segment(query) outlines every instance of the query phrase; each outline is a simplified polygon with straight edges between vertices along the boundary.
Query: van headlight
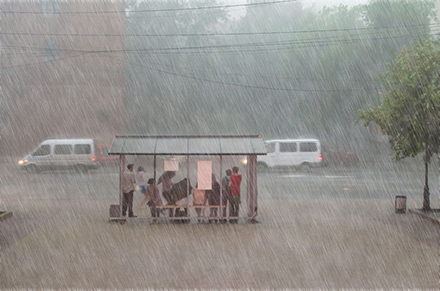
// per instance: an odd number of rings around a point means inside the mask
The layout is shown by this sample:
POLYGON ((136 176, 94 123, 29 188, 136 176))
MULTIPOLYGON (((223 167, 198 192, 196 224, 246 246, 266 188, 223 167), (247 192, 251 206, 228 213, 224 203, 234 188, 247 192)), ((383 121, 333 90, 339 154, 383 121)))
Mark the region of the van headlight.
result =
POLYGON ((247 165, 247 158, 245 158, 241 160, 241 163, 245 165, 247 165))
POLYGON ((22 165, 28 162, 28 160, 21 160, 17 163, 20 165, 22 165))

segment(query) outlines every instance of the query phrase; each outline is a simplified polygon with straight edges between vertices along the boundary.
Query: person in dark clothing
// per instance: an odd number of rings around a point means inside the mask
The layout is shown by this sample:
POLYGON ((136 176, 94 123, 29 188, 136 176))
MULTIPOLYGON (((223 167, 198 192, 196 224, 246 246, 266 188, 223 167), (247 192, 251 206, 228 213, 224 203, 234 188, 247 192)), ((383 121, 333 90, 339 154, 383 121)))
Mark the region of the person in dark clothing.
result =
POLYGON ((221 210, 222 212, 222 216, 223 218, 221 222, 224 223, 226 222, 226 214, 227 204, 229 200, 229 184, 230 176, 232 175, 232 171, 231 169, 227 169, 226 172, 226 177, 225 175, 222 179, 222 206, 224 206, 225 207, 221 210))
MULTIPOLYGON (((153 218, 160 217, 160 209, 156 208, 156 206, 161 206, 163 205, 162 201, 160 197, 159 190, 153 178, 150 178, 147 183, 148 185, 146 188, 147 198, 148 196, 149 200, 147 204, 150 208, 151 210, 151 214, 153 218)), ((155 223, 156 219, 155 220, 154 218, 153 223, 155 223)))
MULTIPOLYGON (((177 205, 176 203, 180 200, 181 200, 187 197, 187 178, 185 178, 180 181, 172 186, 171 193, 171 194, 173 201, 173 205, 177 205)), ((182 212, 178 207, 175 212, 175 217, 182 216, 187 216, 187 209, 185 204, 184 211, 182 212)), ((191 185, 189 185, 189 193, 191 193, 192 189, 191 185)))
MULTIPOLYGON (((171 179, 175 176, 175 172, 171 171, 165 171, 159 178, 157 185, 161 184, 163 182, 162 190, 162 194, 164 198, 167 202, 167 205, 173 205, 173 198, 171 192, 171 191, 173 184, 171 179)), ((173 209, 169 209, 169 216, 172 217, 173 215, 173 209)))
MULTIPOLYGON (((206 192, 208 197, 208 202, 210 206, 219 206, 220 204, 220 184, 217 182, 214 174, 212 174, 212 185, 211 190, 207 190, 206 192)), ((217 222, 217 219, 213 219, 214 217, 218 217, 218 208, 210 208, 210 213, 209 217, 210 217, 209 221, 210 223, 215 222, 217 222)))
POLYGON ((122 176, 122 190, 123 194, 122 207, 122 216, 126 216, 126 212, 128 207, 128 211, 129 217, 137 217, 137 216, 133 214, 133 193, 135 189, 134 184, 136 183, 135 176, 133 172, 133 168, 134 166, 133 164, 129 164, 128 166, 127 164, 127 170, 125 170, 122 176))
POLYGON ((239 209, 239 205, 241 201, 240 196, 240 189, 242 178, 242 177, 239 173, 238 175, 239 168, 235 166, 235 167, 232 168, 233 173, 230 178, 229 184, 229 188, 230 216, 233 217, 235 218, 230 220, 231 223, 238 223, 239 209))

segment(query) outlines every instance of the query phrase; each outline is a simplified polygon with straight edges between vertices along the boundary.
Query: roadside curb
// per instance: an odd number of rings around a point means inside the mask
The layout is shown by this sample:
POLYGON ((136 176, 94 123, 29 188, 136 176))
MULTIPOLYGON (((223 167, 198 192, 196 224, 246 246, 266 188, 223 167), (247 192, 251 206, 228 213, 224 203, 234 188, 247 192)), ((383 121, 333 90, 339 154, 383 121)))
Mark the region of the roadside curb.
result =
MULTIPOLYGON (((419 216, 432 222, 438 226, 440 226, 440 220, 430 216, 429 214, 424 211, 420 209, 408 209, 408 212, 414 214, 418 215, 419 216)), ((432 209, 432 213, 440 213, 440 209, 432 209)))
POLYGON ((11 217, 12 217, 13 213, 9 211, 10 212, 6 211, 0 211, 0 221, 3 221, 11 217))

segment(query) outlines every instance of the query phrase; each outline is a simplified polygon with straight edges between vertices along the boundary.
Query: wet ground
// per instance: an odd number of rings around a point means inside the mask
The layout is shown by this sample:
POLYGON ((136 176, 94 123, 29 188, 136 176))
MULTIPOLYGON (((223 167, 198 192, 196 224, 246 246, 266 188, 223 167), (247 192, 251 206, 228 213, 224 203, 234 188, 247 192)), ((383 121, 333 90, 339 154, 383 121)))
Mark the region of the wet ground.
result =
MULTIPOLYGON (((117 203, 117 173, 112 169, 104 169, 85 175, 70 173, 44 173, 30 176, 14 170, 2 171, 1 207, 13 211, 14 216, 0 224, 0 284, 1 288, 145 288, 178 289, 225 288, 242 289, 246 288, 265 289, 269 288, 356 289, 378 288, 385 289, 439 289, 440 243, 439 227, 413 214, 394 214, 394 195, 407 195, 407 208, 420 208, 422 202, 423 174, 417 166, 397 170, 393 167, 367 167, 322 169, 309 173, 278 171, 259 174, 259 215, 257 224, 219 225, 193 223, 189 225, 165 223, 150 225, 148 212, 141 209, 135 210, 140 217, 123 225, 108 220, 109 204, 117 203)), ((438 193, 438 175, 431 173, 431 206, 440 208, 438 193)))

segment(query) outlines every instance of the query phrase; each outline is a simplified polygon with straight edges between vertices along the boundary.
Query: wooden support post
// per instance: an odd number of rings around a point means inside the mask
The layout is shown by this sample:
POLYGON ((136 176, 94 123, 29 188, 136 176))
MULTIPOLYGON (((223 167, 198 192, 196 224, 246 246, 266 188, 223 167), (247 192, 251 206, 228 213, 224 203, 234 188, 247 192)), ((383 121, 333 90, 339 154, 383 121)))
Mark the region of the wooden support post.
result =
MULTIPOLYGON (((156 194, 157 186, 156 175, 156 156, 154 153, 154 159, 153 166, 154 172, 153 177, 154 181, 153 186, 153 194, 154 192, 153 200, 155 201, 154 205, 156 205, 156 203, 155 198, 157 197, 156 194)), ((156 218, 153 218, 153 224, 156 224, 156 218)), ((157 193, 157 195, 160 195, 160 193, 157 193)))
POLYGON ((258 192, 257 187, 257 168, 256 170, 257 162, 257 156, 255 155, 248 155, 247 159, 248 161, 248 214, 249 220, 253 223, 257 222, 256 221, 257 212, 258 208, 257 203, 258 192))
POLYGON ((222 155, 220 155, 220 176, 219 180, 220 184, 220 206, 219 210, 220 214, 218 214, 220 220, 221 219, 223 218, 223 203, 222 205, 223 199, 223 194, 222 177, 222 155))
POLYGON ((123 181, 122 183, 123 177, 123 175, 125 167, 125 155, 120 155, 119 158, 119 198, 120 214, 120 218, 122 221, 122 217, 123 199, 123 192, 122 187, 123 181))
POLYGON ((157 183, 156 178, 157 178, 156 167, 156 155, 154 155, 154 163, 153 161, 154 174, 153 179, 154 177, 154 191, 156 191, 156 187, 157 183))
POLYGON ((188 222, 189 222, 190 217, 189 200, 190 190, 190 186, 189 169, 189 155, 186 156, 187 164, 187 214, 188 222))

